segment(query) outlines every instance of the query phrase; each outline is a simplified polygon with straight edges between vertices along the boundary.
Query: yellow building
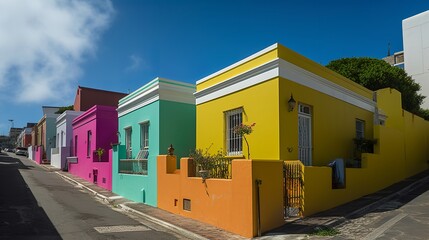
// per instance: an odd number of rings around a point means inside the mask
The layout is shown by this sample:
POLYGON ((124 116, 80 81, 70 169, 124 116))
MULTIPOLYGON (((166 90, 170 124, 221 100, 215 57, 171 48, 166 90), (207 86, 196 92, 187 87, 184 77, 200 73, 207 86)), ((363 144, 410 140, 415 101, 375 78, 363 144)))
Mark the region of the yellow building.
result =
POLYGON ((230 166, 232 178, 224 179, 215 177, 202 181, 189 170, 190 159, 181 158, 181 169, 175 169, 176 159, 170 156, 158 156, 158 206, 168 211, 199 220, 247 237, 251 237, 285 224, 284 219, 291 216, 307 216, 340 205, 384 188, 394 183, 427 169, 429 156, 429 122, 402 109, 400 92, 389 88, 373 92, 279 44, 275 44, 263 50, 202 79, 197 81, 196 104, 196 147, 202 149, 207 149, 212 153, 222 150, 228 157, 235 159, 230 166), (236 127, 244 124, 249 126, 254 123, 253 132, 244 139, 235 133, 236 127), (327 165, 337 159, 344 159, 344 168, 339 164, 334 168, 327 165), (341 168, 342 183, 337 181, 335 173, 341 168))
POLYGON ((249 149, 232 130, 235 125, 256 123, 253 133, 246 137, 249 143, 252 159, 280 160, 299 159, 307 166, 325 166, 334 159, 341 158, 346 160, 354 158, 354 138, 361 137, 372 139, 374 118, 378 116, 373 92, 279 44, 275 44, 249 57, 198 81, 196 94, 197 110, 197 147, 214 151, 221 149, 233 158, 247 158, 249 149), (295 107, 291 110, 289 102, 296 102, 295 107))

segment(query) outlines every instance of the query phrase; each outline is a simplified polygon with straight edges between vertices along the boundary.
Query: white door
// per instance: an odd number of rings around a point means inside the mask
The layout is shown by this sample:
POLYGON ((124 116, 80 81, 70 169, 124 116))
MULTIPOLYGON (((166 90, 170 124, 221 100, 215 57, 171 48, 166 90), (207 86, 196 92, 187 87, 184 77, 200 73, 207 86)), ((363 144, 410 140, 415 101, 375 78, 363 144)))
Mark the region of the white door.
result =
POLYGON ((298 156, 302 163, 306 166, 311 166, 312 164, 312 150, 311 127, 311 107, 307 105, 299 104, 298 112, 298 116, 299 140, 298 148, 299 152, 299 156, 298 156))

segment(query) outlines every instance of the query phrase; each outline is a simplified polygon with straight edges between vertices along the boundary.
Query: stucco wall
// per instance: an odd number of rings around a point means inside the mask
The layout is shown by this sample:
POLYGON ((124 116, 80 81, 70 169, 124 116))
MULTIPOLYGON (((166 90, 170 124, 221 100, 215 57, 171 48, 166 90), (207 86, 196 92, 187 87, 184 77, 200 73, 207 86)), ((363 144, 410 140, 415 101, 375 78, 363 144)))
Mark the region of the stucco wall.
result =
POLYGON ((195 148, 195 105, 162 100, 157 101, 131 112, 119 118, 119 131, 121 136, 119 150, 114 150, 113 173, 113 182, 112 191, 134 201, 141 202, 157 207, 157 166, 156 157, 160 154, 166 153, 171 143, 176 150, 175 153, 180 157, 188 155, 191 149, 195 148), (148 174, 144 175, 128 174, 120 173, 118 168, 119 162, 118 154, 125 159, 125 128, 132 128, 132 145, 133 153, 132 158, 135 158, 139 151, 141 142, 140 123, 149 121, 149 145, 148 168, 148 174))
POLYGON ((117 122, 117 113, 115 107, 96 105, 78 117, 73 120, 73 142, 76 136, 78 137, 77 150, 78 163, 69 163, 69 172, 86 180, 94 183, 94 172, 97 172, 97 185, 106 189, 111 190, 112 182, 112 171, 111 162, 109 161, 108 152, 111 147, 110 144, 116 142, 117 122), (89 130, 92 134, 91 145, 91 150, 89 156, 87 156, 87 136, 89 130), (95 152, 99 148, 104 148, 103 162, 99 162, 95 152))

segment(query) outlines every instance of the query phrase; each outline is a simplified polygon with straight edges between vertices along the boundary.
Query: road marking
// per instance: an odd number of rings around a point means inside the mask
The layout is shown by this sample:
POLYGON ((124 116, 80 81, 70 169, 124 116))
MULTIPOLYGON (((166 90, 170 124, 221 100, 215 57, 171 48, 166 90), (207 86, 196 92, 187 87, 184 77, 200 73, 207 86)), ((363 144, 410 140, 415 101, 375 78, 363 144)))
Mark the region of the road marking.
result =
POLYGON ((116 226, 112 226, 94 227, 94 228, 97 232, 102 233, 110 233, 127 232, 142 231, 146 231, 151 230, 147 227, 142 225, 118 225, 116 226))
POLYGON ((387 230, 402 219, 403 218, 407 216, 407 214, 403 213, 401 213, 396 216, 383 224, 367 235, 363 240, 373 240, 377 238, 387 230))

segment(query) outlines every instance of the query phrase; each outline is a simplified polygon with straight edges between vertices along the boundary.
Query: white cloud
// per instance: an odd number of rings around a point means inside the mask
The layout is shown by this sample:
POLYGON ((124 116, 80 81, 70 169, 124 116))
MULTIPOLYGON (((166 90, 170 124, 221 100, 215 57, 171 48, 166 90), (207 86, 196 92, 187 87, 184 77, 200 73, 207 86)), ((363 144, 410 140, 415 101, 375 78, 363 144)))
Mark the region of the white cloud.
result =
POLYGON ((114 13, 113 7, 110 0, 87 1, 83 0, 22 0, 6 1, 0 0, 0 92, 14 93, 14 100, 21 102, 38 102, 63 98, 64 94, 74 91, 76 78, 80 76, 82 71, 80 66, 86 57, 95 55, 97 41, 104 30, 108 27, 114 13))
POLYGON ((143 61, 141 57, 135 54, 133 54, 129 56, 130 63, 126 69, 127 72, 135 71, 141 68, 143 63, 143 61))

